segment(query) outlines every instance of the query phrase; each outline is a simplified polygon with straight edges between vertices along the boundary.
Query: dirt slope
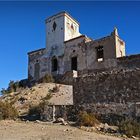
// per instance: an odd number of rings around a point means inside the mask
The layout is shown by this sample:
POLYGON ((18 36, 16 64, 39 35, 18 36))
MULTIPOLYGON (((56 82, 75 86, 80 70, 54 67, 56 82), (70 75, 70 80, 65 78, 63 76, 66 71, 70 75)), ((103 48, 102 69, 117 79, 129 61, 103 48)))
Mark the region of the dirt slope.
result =
POLYGON ((74 127, 68 126, 64 126, 57 124, 36 123, 30 122, 24 122, 6 121, 0 121, 0 140, 126 140, 122 138, 120 138, 104 135, 98 134, 94 132, 87 132, 74 127))

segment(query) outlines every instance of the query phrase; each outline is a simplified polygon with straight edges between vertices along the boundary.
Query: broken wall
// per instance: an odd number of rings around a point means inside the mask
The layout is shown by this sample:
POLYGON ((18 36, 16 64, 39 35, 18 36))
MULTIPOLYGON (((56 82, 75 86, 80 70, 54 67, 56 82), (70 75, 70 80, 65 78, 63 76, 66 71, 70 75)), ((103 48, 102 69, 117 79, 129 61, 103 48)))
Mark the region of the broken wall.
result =
POLYGON ((116 67, 117 63, 116 62, 116 52, 115 37, 112 35, 101 39, 92 41, 87 38, 86 37, 77 39, 73 41, 66 42, 65 46, 64 61, 64 73, 67 71, 71 71, 71 61, 72 57, 77 57, 77 69, 78 71, 89 70, 95 70, 107 68, 111 68, 116 67), (99 46, 103 46, 103 61, 99 62, 97 59, 97 49, 99 46))
POLYGON ((45 49, 42 49, 28 53, 28 79, 31 80, 35 80, 39 79, 41 75, 40 70, 42 67, 41 61, 41 57, 44 55, 45 49))

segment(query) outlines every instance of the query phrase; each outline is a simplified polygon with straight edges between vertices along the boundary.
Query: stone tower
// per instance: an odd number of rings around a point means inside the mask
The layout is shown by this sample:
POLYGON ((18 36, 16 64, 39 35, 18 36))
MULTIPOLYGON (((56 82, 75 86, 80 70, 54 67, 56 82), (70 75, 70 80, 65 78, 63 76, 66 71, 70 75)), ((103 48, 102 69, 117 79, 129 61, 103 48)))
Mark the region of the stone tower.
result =
POLYGON ((67 13, 66 12, 63 12, 59 13, 46 19, 46 45, 47 51, 49 56, 61 56, 64 52, 64 41, 66 41, 79 36, 80 35, 79 30, 79 23, 67 13))

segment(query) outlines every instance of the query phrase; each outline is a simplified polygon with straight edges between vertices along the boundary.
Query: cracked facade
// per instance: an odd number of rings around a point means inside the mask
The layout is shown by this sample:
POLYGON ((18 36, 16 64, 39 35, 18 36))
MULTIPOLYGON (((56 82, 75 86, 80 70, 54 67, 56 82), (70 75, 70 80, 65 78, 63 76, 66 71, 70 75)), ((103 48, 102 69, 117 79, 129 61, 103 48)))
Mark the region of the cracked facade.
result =
POLYGON ((79 31, 79 23, 71 16, 66 12, 61 12, 57 14, 50 17, 46 19, 45 24, 46 22, 46 48, 41 49, 34 51, 28 53, 29 60, 28 61, 28 79, 33 80, 37 80, 44 76, 46 73, 54 75, 62 75, 69 71, 76 70, 76 71, 95 70, 107 69, 112 68, 117 66, 116 58, 122 57, 125 56, 125 42, 119 37, 116 27, 114 30, 110 35, 97 40, 92 39, 83 34, 82 35, 79 31))

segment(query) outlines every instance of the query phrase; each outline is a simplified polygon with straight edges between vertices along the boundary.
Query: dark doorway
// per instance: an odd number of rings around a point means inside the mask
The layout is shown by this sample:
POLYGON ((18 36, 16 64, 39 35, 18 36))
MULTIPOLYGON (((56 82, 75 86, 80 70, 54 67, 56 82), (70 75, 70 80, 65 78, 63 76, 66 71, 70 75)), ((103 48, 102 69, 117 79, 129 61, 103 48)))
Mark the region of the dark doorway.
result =
POLYGON ((40 64, 37 62, 34 67, 35 67, 34 70, 35 68, 34 75, 35 79, 39 79, 40 77, 40 64))
POLYGON ((72 57, 71 60, 71 70, 76 70, 77 72, 77 57, 72 57))
POLYGON ((55 58, 52 58, 52 72, 57 71, 58 67, 58 63, 57 58, 53 57, 55 58))

